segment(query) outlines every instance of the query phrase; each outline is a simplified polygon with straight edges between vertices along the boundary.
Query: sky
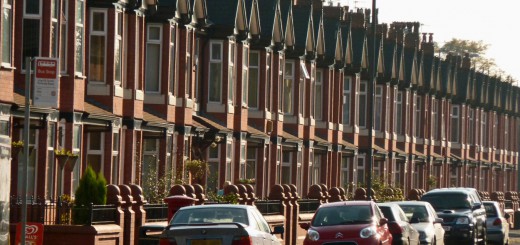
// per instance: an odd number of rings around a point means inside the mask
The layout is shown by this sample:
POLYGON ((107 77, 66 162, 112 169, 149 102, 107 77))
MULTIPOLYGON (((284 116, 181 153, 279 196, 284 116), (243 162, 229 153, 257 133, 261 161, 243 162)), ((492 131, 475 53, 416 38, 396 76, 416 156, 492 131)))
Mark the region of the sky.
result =
MULTIPOLYGON (((379 10, 379 23, 391 23, 395 21, 416 21, 422 24, 420 32, 434 33, 433 41, 438 42, 440 46, 453 38, 477 41, 481 40, 489 46, 486 57, 494 59, 498 67, 514 78, 520 86, 520 0, 399 0, 376 0, 376 6, 379 10)), ((340 1, 342 5, 347 5, 351 8, 371 8, 372 0, 335 0, 334 2, 340 1)))

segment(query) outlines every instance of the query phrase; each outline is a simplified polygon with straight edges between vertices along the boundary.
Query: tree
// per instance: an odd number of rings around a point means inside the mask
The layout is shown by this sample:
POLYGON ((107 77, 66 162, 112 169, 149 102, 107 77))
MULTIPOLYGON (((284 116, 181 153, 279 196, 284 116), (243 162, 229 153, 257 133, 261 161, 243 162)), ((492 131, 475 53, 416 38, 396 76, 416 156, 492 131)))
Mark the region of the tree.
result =
POLYGON ((102 205, 106 204, 107 196, 107 190, 106 186, 107 182, 102 173, 95 173, 91 166, 87 166, 84 174, 80 180, 79 185, 75 193, 75 201, 74 199, 75 206, 73 212, 73 220, 75 224, 86 224, 90 216, 88 207, 89 208, 91 204, 96 205, 102 205))
POLYGON ((481 40, 477 41, 458 39, 454 38, 447 42, 441 47, 439 48, 439 52, 445 56, 446 55, 451 52, 457 54, 464 55, 467 51, 472 59, 472 62, 475 66, 478 71, 487 72, 497 76, 504 75, 504 71, 498 68, 493 58, 486 57, 486 53, 490 45, 485 43, 481 40))

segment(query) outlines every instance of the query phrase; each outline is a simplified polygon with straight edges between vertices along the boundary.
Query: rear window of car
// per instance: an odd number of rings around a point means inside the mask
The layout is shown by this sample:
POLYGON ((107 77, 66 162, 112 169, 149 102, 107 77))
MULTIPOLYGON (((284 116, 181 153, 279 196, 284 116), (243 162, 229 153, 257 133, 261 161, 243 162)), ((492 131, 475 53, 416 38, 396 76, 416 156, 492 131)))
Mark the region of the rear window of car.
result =
POLYGON ((419 222, 424 222, 428 221, 429 215, 426 207, 421 205, 400 205, 401 209, 403 210, 405 214, 407 219, 410 220, 413 218, 417 218, 419 222))
POLYGON ((384 216, 384 217, 388 219, 388 221, 395 221, 395 218, 393 212, 392 214, 392 210, 391 207, 381 206, 379 207, 382 212, 384 216))
POLYGON ((484 205, 486 212, 487 217, 497 217, 498 215, 494 205, 490 203, 484 203, 484 205))
POLYGON ((424 195, 421 199, 423 201, 429 202, 435 210, 456 209, 471 209, 471 204, 470 199, 467 194, 459 193, 439 193, 435 194, 424 195))
POLYGON ((312 222, 312 226, 318 227, 319 226, 327 226, 340 225, 357 224, 370 223, 373 221, 373 217, 370 206, 366 205, 362 205, 358 206, 340 206, 326 207, 318 209, 312 222))
POLYGON ((171 224, 185 224, 208 223, 228 223, 235 222, 242 223, 247 225, 249 224, 248 219, 247 212, 245 209, 235 208, 223 208, 210 207, 206 208, 199 208, 193 209, 179 210, 172 219, 171 224))

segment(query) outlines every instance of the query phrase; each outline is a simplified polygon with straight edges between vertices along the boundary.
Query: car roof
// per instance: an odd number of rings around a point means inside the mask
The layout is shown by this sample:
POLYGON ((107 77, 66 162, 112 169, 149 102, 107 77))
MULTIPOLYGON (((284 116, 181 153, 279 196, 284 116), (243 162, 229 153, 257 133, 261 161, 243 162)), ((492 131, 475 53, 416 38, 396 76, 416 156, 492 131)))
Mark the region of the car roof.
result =
POLYGON ((424 194, 425 195, 437 193, 444 193, 448 192, 457 193, 463 192, 465 193, 476 192, 478 191, 474 188, 464 187, 451 187, 449 188, 439 188, 431 190, 424 194))
POLYGON ((377 206, 382 207, 390 207, 394 206, 399 207, 397 203, 388 202, 386 203, 377 203, 377 206))
POLYGON ((429 203, 425 201, 399 201, 395 202, 390 202, 393 203, 400 205, 428 205, 429 203))
POLYGON ((204 205, 186 206, 179 209, 182 210, 199 209, 218 208, 224 208, 247 209, 252 208, 254 207, 249 205, 231 204, 210 204, 208 205, 204 205))
POLYGON ((335 202, 323 204, 318 208, 326 207, 337 206, 356 206, 371 205, 375 203, 372 201, 367 201, 363 200, 361 201, 347 201, 335 202))

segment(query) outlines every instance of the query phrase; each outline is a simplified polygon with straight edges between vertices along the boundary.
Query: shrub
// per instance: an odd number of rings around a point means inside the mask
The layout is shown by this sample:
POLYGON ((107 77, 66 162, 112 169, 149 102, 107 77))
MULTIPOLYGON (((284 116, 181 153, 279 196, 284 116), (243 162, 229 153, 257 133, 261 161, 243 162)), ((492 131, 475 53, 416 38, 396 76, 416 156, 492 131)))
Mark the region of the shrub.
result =
POLYGON ((74 207, 73 212, 73 222, 76 224, 87 224, 90 218, 90 214, 89 209, 91 204, 96 205, 102 205, 106 204, 107 196, 106 180, 101 173, 96 174, 93 169, 88 165, 79 183, 79 185, 75 193, 74 207))

